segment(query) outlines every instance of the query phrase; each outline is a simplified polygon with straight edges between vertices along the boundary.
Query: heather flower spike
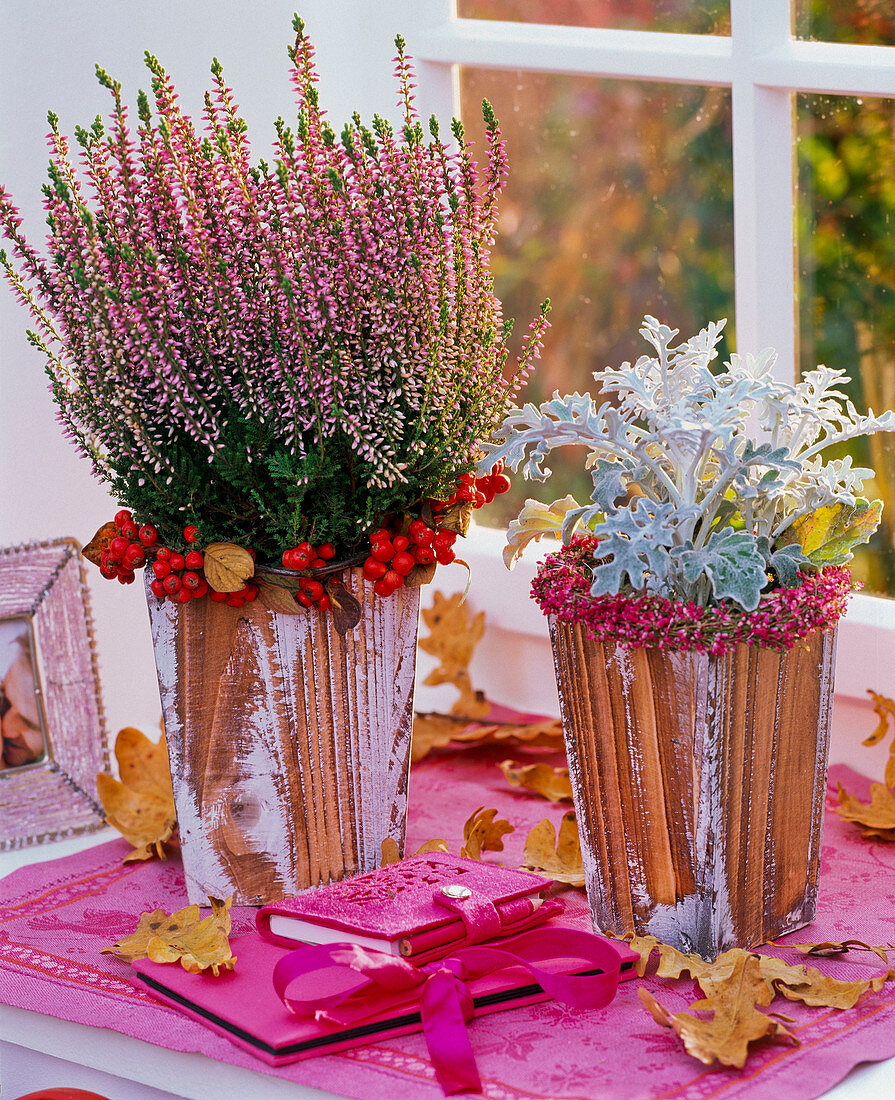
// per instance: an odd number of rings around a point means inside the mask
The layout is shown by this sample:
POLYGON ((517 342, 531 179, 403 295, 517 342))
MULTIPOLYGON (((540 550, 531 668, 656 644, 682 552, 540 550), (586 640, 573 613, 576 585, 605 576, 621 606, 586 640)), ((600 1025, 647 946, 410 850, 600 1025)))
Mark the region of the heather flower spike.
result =
POLYGON ((459 125, 457 146, 446 145, 434 120, 425 129, 414 106, 413 72, 400 37, 395 62, 399 126, 377 117, 368 127, 356 114, 337 136, 320 102, 312 45, 298 17, 290 56, 298 113, 293 125, 277 120, 273 164, 254 157, 243 118, 216 59, 199 124, 183 114, 172 79, 157 58, 146 53, 150 84, 131 119, 119 84, 98 66, 96 75, 112 96, 111 117, 77 129, 75 150, 50 114, 50 169, 43 196, 49 227, 46 256, 33 249, 20 231, 20 218, 9 195, 0 189, 0 225, 12 248, 0 260, 15 293, 35 318, 29 340, 43 355, 64 430, 121 502, 170 542, 186 525, 196 527, 202 545, 224 540, 255 547, 269 561, 304 540, 334 544, 342 557, 355 555, 384 516, 418 511, 426 500, 446 500, 504 417, 538 353, 547 313, 536 318, 517 362, 508 370, 507 326, 495 295, 489 263, 506 160, 497 122, 486 104, 486 163, 477 168, 459 125))
MULTIPOLYGON (((641 333, 656 353, 595 374, 600 402, 579 393, 512 410, 486 451, 483 468, 497 460, 537 481, 550 476, 545 461, 556 446, 586 445, 593 487, 590 503, 580 505, 570 498, 546 508, 530 501, 510 529, 512 562, 527 542, 550 530, 570 545, 577 535, 588 537, 588 552, 575 558, 579 570, 586 558, 590 595, 603 601, 623 593, 650 599, 665 599, 699 608, 727 606, 752 613, 769 590, 793 589, 821 567, 837 567, 850 560, 852 546, 869 538, 878 524, 882 504, 862 498, 862 483, 873 471, 852 467, 850 458, 823 461, 823 452, 836 443, 879 430, 895 431, 895 413, 859 415, 838 386, 848 380, 843 371, 820 366, 792 385, 771 374, 775 356, 769 349, 756 357, 733 355, 719 372, 709 370, 724 322, 710 324, 695 337, 675 345, 678 333, 647 315, 641 333)), ((538 595, 545 610, 558 613, 556 585, 538 595)))

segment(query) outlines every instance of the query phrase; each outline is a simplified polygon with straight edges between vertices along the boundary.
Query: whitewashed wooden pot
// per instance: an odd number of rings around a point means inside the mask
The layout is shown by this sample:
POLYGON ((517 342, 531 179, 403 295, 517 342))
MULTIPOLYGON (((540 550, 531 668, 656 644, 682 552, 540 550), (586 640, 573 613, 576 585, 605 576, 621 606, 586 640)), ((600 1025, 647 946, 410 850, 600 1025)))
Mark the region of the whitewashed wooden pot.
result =
POLYGON ((358 567, 340 575, 344 585, 361 602, 362 614, 357 627, 341 637, 333 627, 331 615, 316 610, 288 616, 265 609, 258 600, 237 609, 205 598, 178 605, 147 595, 189 901, 207 905, 208 897, 234 897, 234 904, 263 904, 379 866, 382 841, 391 837, 403 852, 420 590, 403 588, 387 599, 377 598, 358 567))
POLYGON ((617 933, 651 934, 685 952, 711 958, 731 947, 752 947, 809 923, 815 912, 833 686, 835 632, 816 632, 785 653, 743 645, 724 655, 637 648, 587 639, 585 627, 558 622, 550 617, 550 629, 590 907, 595 927, 617 933))

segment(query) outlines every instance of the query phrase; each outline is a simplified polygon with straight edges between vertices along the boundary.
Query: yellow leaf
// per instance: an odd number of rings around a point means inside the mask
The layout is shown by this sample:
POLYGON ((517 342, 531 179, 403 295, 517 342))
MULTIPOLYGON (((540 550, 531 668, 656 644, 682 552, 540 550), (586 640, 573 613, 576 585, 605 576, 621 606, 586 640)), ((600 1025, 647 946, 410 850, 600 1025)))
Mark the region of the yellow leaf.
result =
MULTIPOLYGON (((872 696, 874 704, 873 708, 879 719, 878 727, 861 743, 866 746, 871 746, 882 740, 889 728, 890 719, 895 717, 895 701, 868 688, 868 693, 872 696)), ((884 774, 884 783, 891 788, 895 788, 895 736, 891 744, 884 774)))
POLYGON ((847 792, 840 783, 838 787, 838 796, 840 804, 835 810, 843 819, 863 827, 863 836, 888 841, 895 841, 895 791, 880 783, 871 783, 871 802, 866 804, 847 792))
POLYGON ((259 576, 252 582, 258 585, 258 597, 264 606, 270 610, 289 615, 296 615, 306 613, 296 602, 292 591, 280 585, 270 583, 259 576))
POLYGON ((416 850, 415 855, 423 854, 429 852, 449 852, 449 848, 447 842, 442 838, 436 838, 427 841, 416 850))
POLYGON ((483 851, 502 851, 504 847, 502 839, 503 835, 514 831, 514 827, 505 820, 495 820, 497 810, 480 807, 465 822, 463 830, 464 843, 459 855, 479 860, 483 851))
POLYGON ((445 597, 439 590, 433 594, 433 606, 422 610, 422 617, 430 632, 428 636, 419 639, 419 648, 439 658, 439 666, 430 672, 424 681, 425 685, 435 686, 445 683, 453 683, 460 692, 460 697, 452 707, 452 713, 467 715, 471 718, 482 717, 491 707, 473 690, 468 669, 474 650, 483 636, 485 627, 485 612, 481 611, 473 617, 465 604, 461 592, 445 597))
POLYGON ((236 961, 231 951, 228 938, 231 930, 230 910, 232 898, 222 901, 212 898, 210 902, 212 913, 202 920, 199 905, 190 905, 168 916, 160 909, 142 914, 136 930, 130 935, 103 949, 101 953, 115 954, 124 961, 131 963, 146 957, 155 962, 174 962, 179 960, 184 969, 191 973, 199 973, 209 969, 217 976, 221 968, 232 969, 236 961))
POLYGON ((150 859, 154 854, 165 859, 163 844, 171 837, 176 826, 176 817, 164 733, 158 744, 154 744, 138 730, 129 727, 120 731, 116 738, 115 750, 121 781, 103 772, 97 776, 97 789, 107 823, 119 831, 135 849, 123 858, 125 862, 150 859))
POLYGON ((242 590, 245 581, 254 575, 254 560, 246 549, 229 542, 210 543, 204 550, 204 574, 209 585, 218 592, 228 593, 242 590))
POLYGON ((892 970, 867 980, 844 981, 825 975, 813 967, 791 966, 773 957, 761 956, 760 968, 762 976, 779 992, 789 1000, 802 1002, 810 1006, 820 1006, 842 1009, 852 1008, 863 995, 869 991, 878 992, 888 980, 895 976, 892 970))
POLYGON ((398 862, 401 858, 399 849, 395 840, 391 837, 386 837, 381 843, 381 866, 388 866, 398 862))
POLYGON ((780 539, 781 544, 798 543, 804 553, 814 564, 819 566, 845 563, 853 557, 851 551, 854 546, 866 542, 879 525, 883 503, 879 500, 871 502, 859 499, 854 506, 839 503, 823 506, 793 522, 780 539))
POLYGON ((528 790, 552 802, 572 800, 572 789, 568 769, 560 767, 555 768, 543 763, 522 765, 510 760, 505 760, 498 765, 510 785, 528 790))
POLYGON ((570 810, 563 815, 558 836, 552 821, 544 819, 530 831, 525 843, 522 869, 538 872, 559 881, 578 887, 584 886, 585 880, 575 811, 570 810))
POLYGON ((805 942, 785 945, 794 948, 800 952, 811 957, 825 957, 845 954, 852 950, 866 951, 875 954, 884 964, 888 965, 888 953, 895 951, 895 944, 890 944, 873 946, 856 939, 849 939, 844 941, 824 941, 816 943, 805 942))
POLYGON ((746 952, 740 952, 734 961, 732 969, 717 979, 704 974, 699 984, 707 996, 691 1005, 691 1009, 713 1013, 709 1020, 684 1012, 672 1014, 654 999, 644 987, 639 990, 640 999, 658 1023, 674 1030, 682 1040, 688 1053, 708 1066, 715 1062, 740 1068, 745 1064, 751 1042, 765 1037, 776 1038, 798 1045, 798 1041, 781 1022, 758 1010, 757 1005, 768 1006, 775 994, 760 973, 760 960, 746 952))
POLYGON ((507 569, 512 569, 528 544, 540 540, 546 533, 560 538, 564 519, 569 511, 579 507, 578 503, 571 495, 557 500, 548 505, 529 498, 517 517, 510 522, 507 532, 507 544, 503 551, 503 559, 507 569))

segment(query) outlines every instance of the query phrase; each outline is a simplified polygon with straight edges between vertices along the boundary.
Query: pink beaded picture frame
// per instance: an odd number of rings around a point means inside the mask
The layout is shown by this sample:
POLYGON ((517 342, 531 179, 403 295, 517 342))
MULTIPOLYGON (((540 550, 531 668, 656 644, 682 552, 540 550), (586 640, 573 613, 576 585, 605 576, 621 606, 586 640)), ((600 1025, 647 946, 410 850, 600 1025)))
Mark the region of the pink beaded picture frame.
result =
POLYGON ((0 851, 91 831, 102 825, 103 814, 96 791, 96 774, 109 770, 108 743, 100 691, 87 586, 81 564, 80 545, 70 538, 0 549, 0 730, 2 734, 0 765, 0 851))

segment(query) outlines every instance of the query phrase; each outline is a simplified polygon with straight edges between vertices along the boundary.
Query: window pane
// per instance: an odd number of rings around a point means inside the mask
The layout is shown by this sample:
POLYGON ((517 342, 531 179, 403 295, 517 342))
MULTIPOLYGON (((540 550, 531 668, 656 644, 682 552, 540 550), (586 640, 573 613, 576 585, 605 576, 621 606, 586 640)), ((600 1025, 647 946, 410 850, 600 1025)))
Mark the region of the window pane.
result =
POLYGON ((725 35, 730 33, 730 0, 590 0, 458 0, 458 15, 462 17, 557 25, 725 35))
MULTIPOLYGON (((799 94, 797 98, 799 168, 799 200, 797 214, 800 278, 800 366, 803 371, 821 363, 846 370, 853 377, 847 391, 861 411, 895 409, 895 100, 799 94)), ((857 465, 874 467, 877 477, 865 483, 865 496, 884 500, 883 522, 869 549, 857 551, 853 568, 869 592, 895 594, 895 435, 882 433, 847 446, 857 465)))
POLYGON ((849 43, 869 45, 895 45, 895 8, 891 0, 794 0, 795 33, 798 38, 838 43, 849 43))
MULTIPOLYGON (((518 319, 514 337, 518 343, 545 296, 554 304, 544 354, 522 396, 540 402, 552 393, 593 390, 593 371, 637 357, 647 349, 637 332, 644 313, 650 313, 690 336, 710 320, 727 317, 732 336, 733 304, 732 185, 729 92, 721 89, 465 68, 461 73, 461 110, 467 133, 482 148, 481 99, 491 100, 507 142, 510 179, 500 201, 500 230, 493 259, 497 290, 507 315, 518 319)), ((550 459, 555 476, 545 484, 514 480, 514 494, 499 499, 482 521, 500 525, 517 512, 526 495, 549 501, 571 492, 581 501, 590 498, 590 477, 581 472, 581 458, 560 450, 550 459)))

